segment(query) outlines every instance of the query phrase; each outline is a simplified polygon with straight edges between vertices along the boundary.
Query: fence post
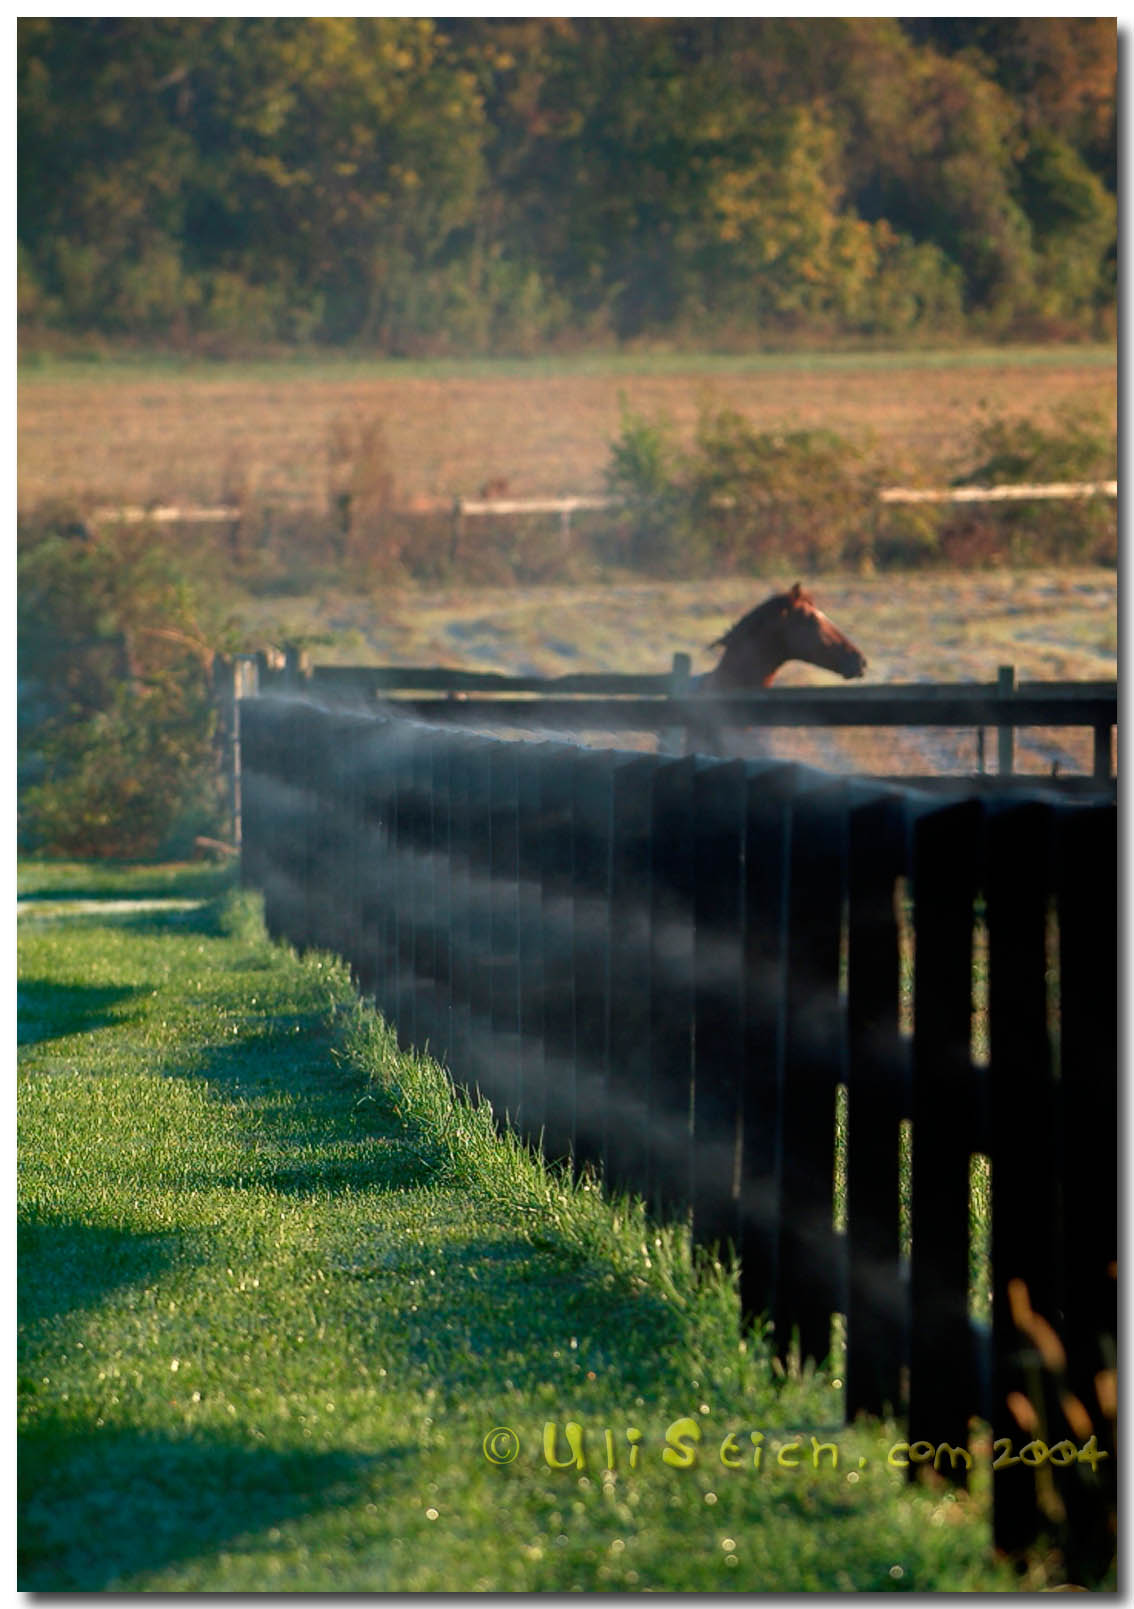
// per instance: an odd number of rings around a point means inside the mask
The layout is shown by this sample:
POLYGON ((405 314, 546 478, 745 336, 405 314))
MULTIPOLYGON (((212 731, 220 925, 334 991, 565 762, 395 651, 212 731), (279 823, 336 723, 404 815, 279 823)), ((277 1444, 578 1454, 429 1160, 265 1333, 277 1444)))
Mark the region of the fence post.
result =
POLYGON ((234 846, 239 851, 242 845, 243 831, 242 759, 240 703, 242 699, 256 697, 259 690, 258 660, 255 655, 245 654, 234 657, 224 691, 224 707, 222 718, 230 740, 229 774, 231 814, 234 846))
POLYGON ((309 650, 294 644, 290 644, 285 647, 285 659, 284 678, 286 689, 295 691, 311 679, 311 663, 309 650))
MULTIPOLYGON (((684 699, 688 694, 690 681, 691 659, 688 653, 678 652, 673 655, 668 694, 671 700, 684 699)), ((680 755, 686 749, 686 729, 683 725, 663 729, 659 734, 658 752, 663 754, 680 755)))
POLYGON ((1111 766, 1111 727, 1109 723, 1100 723, 1094 726, 1093 759, 1093 775, 1095 779, 1105 781, 1109 779, 1111 766))
MULTIPOLYGON (((998 773, 1002 776, 1012 774, 1014 759, 1014 727, 1010 721, 998 725, 998 773)), ((1015 666, 1000 666, 998 669, 997 692, 999 698, 1009 700, 1013 697, 1015 686, 1015 666)))

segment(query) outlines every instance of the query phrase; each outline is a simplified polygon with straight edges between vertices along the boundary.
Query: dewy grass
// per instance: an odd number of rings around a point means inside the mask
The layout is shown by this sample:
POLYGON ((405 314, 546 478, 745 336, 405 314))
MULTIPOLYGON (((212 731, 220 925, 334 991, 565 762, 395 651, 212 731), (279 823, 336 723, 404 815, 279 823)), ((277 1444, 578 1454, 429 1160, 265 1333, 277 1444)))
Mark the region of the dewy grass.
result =
POLYGON ((403 1055, 335 960, 270 945, 251 899, 230 894, 200 908, 22 921, 20 1128, 20 1586, 27 1590, 830 1590, 1011 1588, 1016 1577, 990 1560, 986 1475, 973 1496, 911 1487, 886 1461, 899 1430, 878 1424, 841 1429, 840 1381, 822 1372, 778 1377, 756 1333, 741 1339, 733 1280, 635 1207, 547 1168, 460 1097, 430 1061, 403 1055), (578 1425, 583 1466, 571 1455, 578 1425))

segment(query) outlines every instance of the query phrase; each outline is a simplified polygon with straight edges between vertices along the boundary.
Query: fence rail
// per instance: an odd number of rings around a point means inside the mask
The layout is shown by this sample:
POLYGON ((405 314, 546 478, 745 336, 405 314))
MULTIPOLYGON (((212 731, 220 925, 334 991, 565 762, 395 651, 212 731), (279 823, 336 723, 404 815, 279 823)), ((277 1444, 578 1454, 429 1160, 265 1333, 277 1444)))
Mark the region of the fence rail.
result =
POLYGON ((1117 1212, 1116 808, 1111 801, 1055 801, 1047 794, 941 798, 920 790, 832 778, 799 765, 670 757, 501 740, 279 696, 243 699, 244 880, 262 891, 272 934, 341 953, 407 1045, 425 1046, 550 1154, 592 1164, 661 1213, 688 1216, 696 1238, 737 1248, 743 1310, 771 1317, 777 1347, 826 1358, 835 1314, 846 1315, 846 1412, 905 1413, 911 1442, 964 1448, 973 1413, 1029 1455, 993 1477, 996 1540, 1013 1549, 1046 1532, 1064 1551, 1073 1581, 1094 1581, 1110 1559, 1114 1487, 1113 1386, 1117 1212), (972 1167, 991 1162, 991 1323, 972 1344, 972 1167), (838 1147, 845 1171, 844 1228, 836 1230, 838 1147), (1090 1438, 1105 1457, 1093 1468, 1077 1452, 1090 1438))
MULTIPOLYGON (((880 503, 956 503, 1016 500, 1075 500, 1093 497, 1118 498, 1118 480, 1088 482, 985 486, 965 486, 937 489, 886 487, 877 493, 880 503)), ((489 498, 417 499, 406 512, 452 516, 458 523, 465 517, 503 517, 550 513, 559 515, 567 529, 575 512, 611 509, 622 506, 623 499, 600 495, 572 495, 529 499, 489 498)), ((155 504, 99 507, 92 512, 91 523, 235 523, 243 517, 244 509, 239 505, 183 506, 155 504)))
POLYGON ((685 731, 694 741, 711 739, 728 727, 972 727, 983 733, 985 726, 998 730, 998 770, 1007 776, 1014 766, 1013 733, 1019 727, 1091 728, 1093 735, 1092 775, 1100 781, 1111 777, 1113 734, 1119 716, 1116 681, 1017 682, 1013 666, 1000 667, 996 683, 895 684, 809 688, 781 687, 740 694, 689 697, 689 656, 676 654, 669 674, 574 673, 553 679, 431 667, 353 667, 312 665, 301 651, 291 649, 283 666, 259 665, 257 682, 264 691, 305 688, 322 696, 369 701, 382 697, 425 719, 469 726, 501 726, 571 731, 604 730, 685 731))

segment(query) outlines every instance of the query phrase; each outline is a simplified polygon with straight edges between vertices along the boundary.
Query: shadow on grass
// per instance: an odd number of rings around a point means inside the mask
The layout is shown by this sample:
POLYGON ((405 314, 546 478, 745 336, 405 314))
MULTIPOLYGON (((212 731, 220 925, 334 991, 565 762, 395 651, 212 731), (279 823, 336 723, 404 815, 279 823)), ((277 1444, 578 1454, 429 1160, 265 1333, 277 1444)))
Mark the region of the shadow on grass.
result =
POLYGON ((22 860, 18 867, 19 898, 21 902, 92 899, 173 897, 188 898, 212 898, 237 884, 238 874, 231 865, 184 864, 151 866, 125 862, 95 862, 83 863, 22 860))
POLYGON ((120 910, 104 915, 93 911, 74 920, 109 922, 140 935, 158 936, 168 933, 180 936, 193 935, 210 938, 225 937, 228 931, 225 918, 224 900, 213 900, 191 909, 141 910, 134 912, 120 910))
POLYGON ((116 1022, 115 1008, 141 991, 133 987, 50 983, 32 979, 19 983, 17 993, 17 1043, 22 1046, 36 1044, 107 1026, 116 1022))
POLYGON ((428 1185, 436 1179, 442 1159, 428 1141, 418 1142, 371 1097, 355 1072, 341 1069, 333 1059, 334 1032, 324 1011, 269 1017, 235 1044, 213 1046, 180 1077, 206 1080, 213 1095, 233 1108, 244 1134, 246 1157, 238 1172, 218 1175, 195 1171, 185 1179, 189 1187, 242 1189, 252 1185, 298 1200, 369 1191, 405 1191, 428 1185))
POLYGON ((398 1350, 456 1410, 464 1401, 514 1388, 525 1394, 552 1388, 562 1411, 582 1413, 592 1393, 630 1403, 638 1396, 654 1402, 683 1390, 681 1360, 687 1353, 683 1317, 654 1290, 612 1269, 600 1254, 588 1255, 551 1233, 536 1245, 502 1223, 500 1233, 433 1241, 418 1252, 394 1242, 369 1257, 365 1246, 351 1248, 333 1269, 337 1277, 371 1284, 402 1276, 408 1287, 405 1301, 384 1304, 386 1339, 399 1329, 398 1350))
POLYGON ((64 1415, 49 1411, 37 1416, 21 1435, 18 1474, 19 1529, 18 1588, 27 1592, 100 1591, 186 1560, 206 1557, 239 1536, 246 1541, 290 1521, 358 1500, 360 1485, 395 1479, 413 1449, 387 1448, 374 1455, 252 1447, 212 1435, 175 1435, 132 1429, 78 1427, 64 1415))
POLYGON ((143 1286, 159 1278, 174 1262, 185 1260, 186 1236, 171 1231, 145 1235, 120 1227, 91 1225, 64 1216, 36 1213, 22 1215, 17 1230, 18 1314, 20 1326, 30 1326, 78 1310, 95 1306, 116 1288, 132 1284, 143 1286))
POLYGON ((665 1358, 683 1354, 683 1321, 673 1305, 643 1283, 612 1269, 601 1249, 592 1250, 537 1214, 528 1228, 506 1200, 498 1207, 452 1180, 440 1142, 393 1119, 381 1100, 369 1098, 356 1070, 338 1068, 329 1054, 334 1032, 324 1020, 295 1037, 283 1034, 273 1055, 270 1034, 230 1047, 213 1047, 195 1070, 223 1099, 253 1103, 254 1125, 246 1127, 247 1161, 237 1174, 193 1180, 198 1184, 241 1189, 253 1185, 295 1200, 340 1195, 390 1195, 434 1187, 420 1234, 392 1228, 383 1208, 370 1230, 363 1211, 346 1239, 332 1253, 333 1276, 350 1290, 347 1306, 367 1332, 373 1323, 377 1297, 385 1337, 454 1404, 499 1387, 505 1374, 521 1389, 554 1381, 566 1402, 595 1370, 621 1391, 655 1397, 672 1372, 665 1358), (587 1342, 582 1351, 568 1346, 572 1333, 587 1342))

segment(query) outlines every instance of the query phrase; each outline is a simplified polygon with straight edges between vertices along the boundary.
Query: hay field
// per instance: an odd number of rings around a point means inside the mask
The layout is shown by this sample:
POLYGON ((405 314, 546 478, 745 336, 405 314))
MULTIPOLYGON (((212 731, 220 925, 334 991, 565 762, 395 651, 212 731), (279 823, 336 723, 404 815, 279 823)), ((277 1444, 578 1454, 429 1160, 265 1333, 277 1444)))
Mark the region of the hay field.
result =
POLYGON ((648 355, 506 362, 408 364, 281 360, 273 364, 50 361, 20 368, 18 466, 20 508, 60 498, 91 502, 211 502, 246 497, 270 505, 324 509, 342 440, 363 435, 393 481, 394 502, 475 495, 487 482, 501 483, 516 498, 600 492, 623 401, 636 413, 671 418, 681 439, 690 440, 701 408, 736 408, 760 428, 826 426, 862 444, 890 477, 943 480, 966 462, 977 425, 992 417, 1045 419, 1067 402, 1116 409, 1115 351, 1104 346, 889 354, 818 354, 725 358, 648 355))

